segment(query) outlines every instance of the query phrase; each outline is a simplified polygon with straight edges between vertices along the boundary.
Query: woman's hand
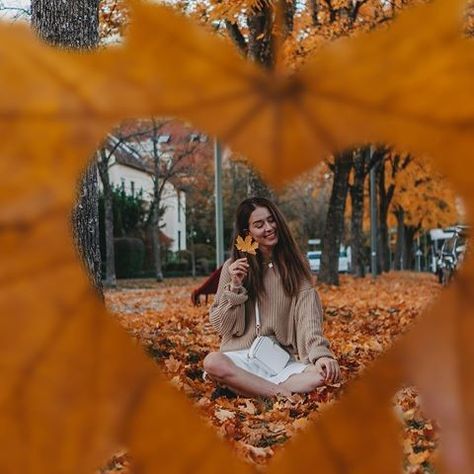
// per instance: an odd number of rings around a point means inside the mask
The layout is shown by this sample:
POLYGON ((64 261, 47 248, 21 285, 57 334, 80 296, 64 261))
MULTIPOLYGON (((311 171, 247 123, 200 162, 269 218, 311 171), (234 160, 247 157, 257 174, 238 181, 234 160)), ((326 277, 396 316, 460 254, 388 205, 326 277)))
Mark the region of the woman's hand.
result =
POLYGON ((340 370, 338 362, 334 359, 329 357, 322 357, 316 360, 315 365, 319 372, 324 378, 324 383, 337 383, 340 378, 340 370))
POLYGON ((231 277, 231 286, 236 287, 236 288, 242 286, 243 281, 245 278, 248 272, 249 265, 246 258, 240 258, 236 260, 231 264, 229 266, 229 270, 231 277))

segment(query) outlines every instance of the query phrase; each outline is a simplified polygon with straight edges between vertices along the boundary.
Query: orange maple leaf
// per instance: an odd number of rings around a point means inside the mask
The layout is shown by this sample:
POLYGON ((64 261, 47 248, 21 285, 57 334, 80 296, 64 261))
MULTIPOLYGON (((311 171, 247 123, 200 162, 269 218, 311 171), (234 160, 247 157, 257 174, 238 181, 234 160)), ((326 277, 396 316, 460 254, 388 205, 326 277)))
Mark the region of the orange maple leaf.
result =
POLYGON ((239 235, 236 240, 236 241, 235 245, 237 249, 245 253, 256 255, 256 249, 258 248, 258 244, 255 240, 254 242, 252 238, 249 234, 244 239, 239 235))
MULTIPOLYGON (((473 209, 472 176, 466 163, 472 148, 472 45, 458 35, 453 2, 444 0, 400 17, 393 29, 361 37, 349 44, 334 43, 295 77, 273 76, 244 61, 226 45, 166 10, 136 3, 137 24, 124 48, 85 55, 58 52, 41 44, 24 28, 0 28, 3 76, 0 100, 2 113, 0 247, 3 283, 0 298, 2 314, 14 314, 16 318, 2 318, 2 420, 0 464, 3 472, 89 472, 117 442, 130 446, 139 471, 180 473, 205 460, 202 470, 246 473, 250 469, 229 456, 228 448, 209 431, 180 394, 163 382, 95 298, 79 266, 69 236, 69 217, 76 177, 99 140, 116 121, 132 115, 161 114, 183 116, 249 157, 263 174, 277 183, 312 167, 318 157, 367 140, 394 142, 401 148, 432 153, 468 198, 469 210, 473 209), (193 443, 180 442, 180 456, 176 456, 176 440, 193 432, 193 443), (11 43, 21 55, 11 53, 11 43)), ((472 261, 453 292, 438 302, 436 312, 405 346, 399 345, 383 356, 336 408, 329 411, 298 444, 294 443, 272 467, 272 472, 312 469, 316 458, 320 472, 334 472, 348 466, 355 472, 399 472, 398 428, 389 404, 409 369, 428 402, 429 411, 452 429, 445 431, 445 462, 459 467, 460 450, 471 452, 456 441, 462 436, 472 444, 472 426, 465 419, 474 398, 471 336, 474 330, 471 289, 474 272, 472 261)))

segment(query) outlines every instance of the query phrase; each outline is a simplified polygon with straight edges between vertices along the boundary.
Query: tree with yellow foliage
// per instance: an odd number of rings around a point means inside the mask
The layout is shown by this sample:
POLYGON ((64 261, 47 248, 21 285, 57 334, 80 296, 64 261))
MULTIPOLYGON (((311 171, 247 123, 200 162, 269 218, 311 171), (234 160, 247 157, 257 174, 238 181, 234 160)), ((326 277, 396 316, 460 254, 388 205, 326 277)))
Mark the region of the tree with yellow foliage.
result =
POLYGON ((391 255, 390 257, 389 228, 388 218, 395 192, 397 188, 399 174, 408 168, 414 159, 412 155, 408 154, 399 154, 387 147, 381 150, 383 155, 381 160, 376 164, 376 180, 378 203, 378 210, 377 215, 378 219, 377 240, 378 271, 386 272, 390 271, 391 255))
POLYGON ((435 169, 429 161, 424 158, 417 157, 412 159, 412 163, 400 171, 395 178, 396 184, 391 208, 392 218, 391 222, 397 226, 397 242, 395 255, 394 268, 401 270, 413 268, 414 242, 415 237, 423 230, 456 224, 459 218, 456 207, 456 195, 444 176, 435 169))

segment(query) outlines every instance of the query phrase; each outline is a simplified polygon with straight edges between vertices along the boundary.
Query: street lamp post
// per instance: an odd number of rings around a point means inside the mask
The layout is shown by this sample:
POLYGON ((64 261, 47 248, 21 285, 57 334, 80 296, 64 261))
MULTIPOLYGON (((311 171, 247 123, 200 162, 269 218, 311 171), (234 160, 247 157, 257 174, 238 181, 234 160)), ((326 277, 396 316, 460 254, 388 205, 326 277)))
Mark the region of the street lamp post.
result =
MULTIPOLYGON (((371 224, 370 228, 371 242, 371 274, 374 279, 377 275, 377 210, 376 187, 376 172, 375 165, 372 165, 370 171, 370 216, 371 224)), ((370 161, 371 163, 373 158, 374 152, 374 148, 372 145, 370 148, 370 161)))
POLYGON ((421 272, 421 259, 422 253, 420 243, 420 239, 418 235, 416 242, 416 270, 417 272, 421 272))
POLYGON ((224 249, 223 226, 223 212, 222 189, 222 149, 219 141, 215 139, 214 155, 215 159, 215 215, 216 237, 216 266, 219 267, 224 263, 224 249))

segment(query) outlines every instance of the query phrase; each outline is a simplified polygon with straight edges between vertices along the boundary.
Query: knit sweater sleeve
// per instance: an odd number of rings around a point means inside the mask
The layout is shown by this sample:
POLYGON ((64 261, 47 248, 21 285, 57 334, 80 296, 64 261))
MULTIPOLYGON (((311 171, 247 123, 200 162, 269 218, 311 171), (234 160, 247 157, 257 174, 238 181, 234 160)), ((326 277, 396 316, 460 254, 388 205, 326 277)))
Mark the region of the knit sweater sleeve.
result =
POLYGON ((235 335, 239 336, 243 334, 245 329, 245 303, 248 299, 247 291, 243 286, 238 294, 230 290, 231 276, 229 271, 230 259, 224 263, 221 273, 218 288, 214 302, 210 307, 209 318, 212 325, 223 338, 225 340, 235 335))
POLYGON ((296 329, 298 352, 301 359, 313 363, 318 359, 322 357, 328 357, 335 358, 329 347, 329 342, 323 335, 322 329, 323 319, 323 311, 320 299, 318 294, 312 286, 307 286, 300 291, 297 298, 295 312, 296 310, 296 329))

